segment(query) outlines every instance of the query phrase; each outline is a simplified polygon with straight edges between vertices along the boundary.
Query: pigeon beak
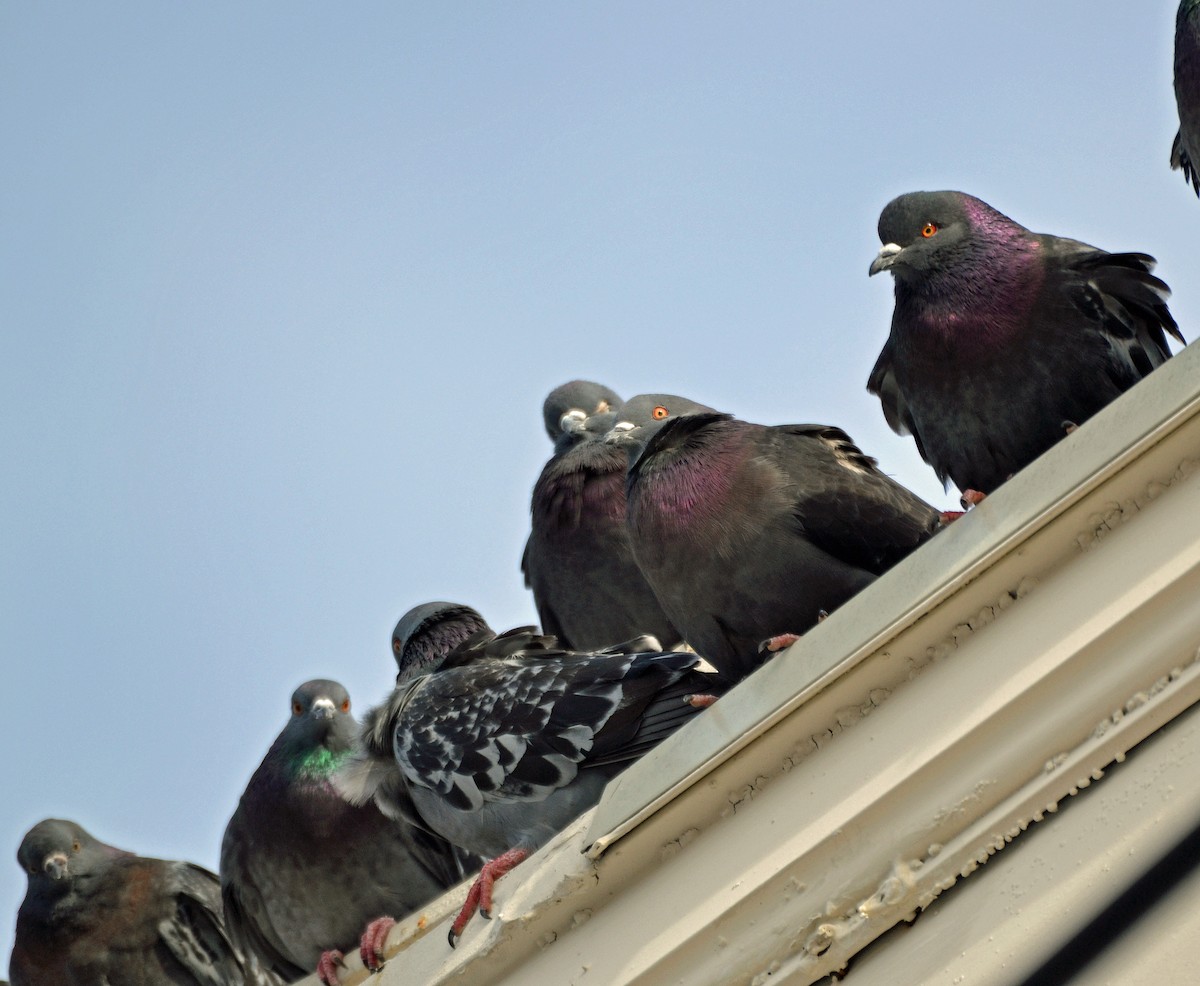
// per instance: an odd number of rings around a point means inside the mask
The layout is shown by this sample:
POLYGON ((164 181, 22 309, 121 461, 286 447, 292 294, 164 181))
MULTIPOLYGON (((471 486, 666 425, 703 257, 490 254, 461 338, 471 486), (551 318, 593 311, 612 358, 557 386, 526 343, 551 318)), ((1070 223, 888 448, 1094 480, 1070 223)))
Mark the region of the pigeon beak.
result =
POLYGON ((894 243, 887 243, 881 249, 869 268, 869 277, 891 268, 903 248, 899 245, 894 243))
POLYGON ((68 859, 65 853, 61 852, 55 852, 48 856, 43 863, 43 871, 54 880, 61 880, 68 874, 68 859))
POLYGON ((336 711, 333 701, 327 698, 319 698, 313 704, 311 711, 311 715, 316 719, 329 719, 334 717, 336 711))
POLYGON ((586 415, 582 410, 576 409, 572 409, 564 414, 560 419, 559 425, 561 433, 568 434, 573 434, 583 430, 586 423, 586 415))
POLYGON ((631 434, 639 429, 630 421, 620 421, 605 435, 604 440, 605 444, 614 445, 624 444, 629 441, 631 434))

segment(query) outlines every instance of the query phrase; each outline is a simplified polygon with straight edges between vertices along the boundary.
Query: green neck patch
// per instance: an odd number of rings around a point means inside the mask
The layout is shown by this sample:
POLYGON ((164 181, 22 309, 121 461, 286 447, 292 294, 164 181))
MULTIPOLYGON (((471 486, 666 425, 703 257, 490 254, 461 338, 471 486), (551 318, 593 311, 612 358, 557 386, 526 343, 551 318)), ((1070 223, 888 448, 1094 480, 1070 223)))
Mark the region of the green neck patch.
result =
POLYGON ((296 758, 292 763, 293 775, 301 779, 322 780, 328 778, 349 755, 349 750, 334 752, 323 746, 319 746, 314 749, 296 758))

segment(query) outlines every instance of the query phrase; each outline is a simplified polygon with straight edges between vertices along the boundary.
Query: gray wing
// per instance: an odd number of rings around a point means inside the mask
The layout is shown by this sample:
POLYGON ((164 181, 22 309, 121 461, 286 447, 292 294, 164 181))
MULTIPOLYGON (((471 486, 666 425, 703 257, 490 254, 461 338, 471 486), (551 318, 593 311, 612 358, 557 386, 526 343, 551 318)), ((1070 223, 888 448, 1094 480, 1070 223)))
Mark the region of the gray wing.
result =
POLYGON ((291 982, 312 972, 295 964, 276 933, 270 919, 261 889, 250 878, 242 857, 242 847, 247 843, 240 833, 244 822, 239 808, 229 822, 222 842, 221 859, 221 894, 228 933, 237 947, 254 966, 266 970, 280 981, 291 982))
POLYGON ((158 923, 158 933, 167 948, 197 983, 206 986, 240 986, 244 983, 268 985, 279 981, 248 973, 244 968, 242 956, 238 954, 221 920, 221 894, 218 877, 203 868, 189 863, 172 863, 171 868, 175 905, 174 915, 158 923))

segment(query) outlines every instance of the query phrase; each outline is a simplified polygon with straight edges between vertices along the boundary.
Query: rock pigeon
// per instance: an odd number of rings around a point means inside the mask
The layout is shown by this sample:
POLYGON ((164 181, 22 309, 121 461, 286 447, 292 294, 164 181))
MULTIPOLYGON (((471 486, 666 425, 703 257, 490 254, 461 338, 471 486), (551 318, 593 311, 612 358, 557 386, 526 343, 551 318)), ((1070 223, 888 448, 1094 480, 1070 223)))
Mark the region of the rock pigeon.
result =
POLYGON ((912 433, 920 453, 944 483, 987 494, 1171 356, 1165 332, 1184 342, 1166 304, 1169 288, 1153 274, 1154 258, 1140 253, 1111 254, 1075 240, 1031 232, 976 198, 956 191, 906 193, 885 206, 878 224, 883 245, 869 272, 891 271, 895 279, 895 306, 890 335, 870 375, 867 389, 880 397, 887 422, 899 433, 912 433))
POLYGON ((624 451, 601 440, 617 419, 612 411, 594 414, 585 420, 568 415, 563 416, 563 430, 553 454, 535 484, 531 499, 531 531, 522 565, 528 587, 532 590, 542 629, 571 649, 597 649, 643 634, 654 635, 670 649, 682 642, 634 559, 625 523, 625 479, 627 459, 624 451))
POLYGON ((1200 196, 1200 0, 1182 0, 1178 9, 1176 23, 1174 70, 1174 82, 1180 126, 1172 147, 1171 168, 1182 170, 1186 180, 1191 183, 1196 193, 1200 196))
POLYGON ((382 958, 380 951, 393 919, 412 912, 462 878, 452 848, 442 840, 386 817, 373 804, 354 806, 342 799, 329 780, 334 771, 349 755, 359 733, 345 688, 335 681, 317 679, 301 685, 291 696, 291 717, 252 776, 227 827, 222 845, 220 869, 227 924, 235 942, 289 982, 314 970, 327 982, 336 981, 336 966, 342 951, 360 943, 365 964, 375 969, 382 958))
POLYGON ((16 855, 29 883, 19 910, 9 972, 13 986, 103 986, 108 983, 147 986, 274 984, 277 980, 246 967, 222 925, 220 884, 214 874, 194 864, 142 857, 102 843, 73 821, 48 818, 34 826, 25 836, 16 855))
POLYGON ((679 396, 650 394, 627 401, 608 441, 630 448, 627 521, 635 557, 671 619, 687 641, 732 683, 739 681, 765 659, 760 646, 777 635, 804 632, 939 530, 940 513, 878 470, 841 429, 810 424, 768 426, 744 422, 679 396))
POLYGON ((543 418, 545 429, 552 443, 556 443, 565 429, 564 419, 568 417, 578 424, 591 415, 617 409, 622 403, 620 397, 609 388, 601 384, 585 380, 572 380, 557 387, 550 392, 543 403, 543 418))
POLYGON ((653 638, 642 638, 599 652, 571 652, 527 626, 497 636, 470 607, 446 603, 423 606, 416 617, 401 619, 399 686, 389 699, 365 717, 361 753, 339 775, 339 785, 348 798, 379 798, 387 811, 398 810, 390 799, 399 786, 405 788, 424 824, 456 844, 494 859, 483 868, 448 936, 453 946, 476 908, 488 916, 494 882, 600 797, 605 782, 714 700, 714 675, 698 670, 700 659, 692 653, 659 651, 653 638))

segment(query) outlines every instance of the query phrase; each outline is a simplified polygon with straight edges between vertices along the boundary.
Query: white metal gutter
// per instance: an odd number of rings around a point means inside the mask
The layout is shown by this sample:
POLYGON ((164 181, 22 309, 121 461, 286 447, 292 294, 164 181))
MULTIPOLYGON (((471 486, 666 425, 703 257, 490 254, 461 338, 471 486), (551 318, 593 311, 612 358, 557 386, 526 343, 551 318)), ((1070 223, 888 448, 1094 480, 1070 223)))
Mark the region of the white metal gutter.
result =
MULTIPOLYGON (((389 944, 403 949, 379 976, 378 983, 687 983, 810 983, 841 967, 876 938, 932 902, 1139 743, 1200 700, 1200 419, 1200 348, 1193 345, 1078 430, 612 783, 599 805, 497 885, 495 920, 471 922, 457 952, 446 945, 444 918, 463 898, 444 899, 394 932, 389 944)), ((954 909, 953 893, 938 908, 954 909)))

